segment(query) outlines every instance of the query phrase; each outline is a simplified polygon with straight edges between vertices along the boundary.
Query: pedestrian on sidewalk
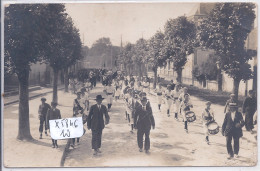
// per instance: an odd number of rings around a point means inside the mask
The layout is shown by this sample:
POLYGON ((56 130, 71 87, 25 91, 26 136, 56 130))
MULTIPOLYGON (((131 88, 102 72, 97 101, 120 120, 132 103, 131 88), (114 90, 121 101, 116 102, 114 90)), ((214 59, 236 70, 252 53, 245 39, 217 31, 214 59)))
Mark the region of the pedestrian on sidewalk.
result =
POLYGON ((97 95, 95 101, 96 99, 97 104, 91 106, 89 114, 87 123, 88 129, 91 129, 92 131, 92 149, 94 149, 94 151, 93 155, 98 155, 96 154, 101 153, 100 148, 101 148, 101 144, 102 130, 103 130, 105 126, 103 117, 105 116, 105 124, 108 124, 109 122, 110 116, 109 118, 108 112, 106 106, 102 104, 103 99, 104 99, 101 95, 97 95))
POLYGON ((202 123, 204 132, 206 137, 205 138, 205 139, 208 145, 209 143, 209 139, 208 124, 212 121, 214 121, 214 113, 212 109, 211 108, 211 102, 209 101, 207 101, 205 105, 206 105, 206 108, 203 110, 202 115, 202 123))
POLYGON ((167 114, 169 118, 170 116, 170 111, 173 100, 173 95, 174 97, 173 92, 171 89, 171 85, 167 85, 167 89, 164 94, 165 94, 165 98, 167 102, 167 114))
POLYGON ((228 155, 228 159, 230 159, 234 157, 236 158, 238 157, 239 149, 239 138, 243 136, 242 129, 243 125, 244 127, 244 122, 243 117, 241 113, 237 111, 237 103, 229 103, 229 105, 230 111, 226 113, 222 127, 222 135, 226 137, 226 143, 228 155), (232 148, 232 137, 234 141, 234 148, 232 148))
POLYGON ((52 108, 51 107, 50 105, 46 103, 46 98, 42 97, 44 98, 41 98, 41 105, 39 105, 38 113, 38 117, 40 121, 39 131, 40 135, 40 139, 42 139, 43 125, 45 129, 45 135, 48 136, 47 132, 47 128, 46 117, 48 110, 52 108))
MULTIPOLYGON (((49 109, 47 113, 46 120, 48 125, 48 129, 50 129, 49 124, 49 120, 52 120, 61 119, 61 117, 60 110, 55 107, 57 107, 57 103, 55 102, 51 102, 51 109, 49 109)), ((57 140, 52 139, 52 148, 56 148, 54 147, 58 148, 57 140)))
POLYGON ((186 115, 186 113, 190 111, 190 108, 194 107, 193 106, 190 101, 190 96, 187 92, 184 96, 184 100, 182 101, 180 106, 181 108, 181 112, 183 117, 184 123, 184 128, 186 132, 187 134, 188 132, 188 125, 186 115))
POLYGON ((248 94, 248 97, 244 100, 242 110, 243 114, 245 117, 245 124, 246 130, 251 132, 252 134, 253 132, 253 130, 252 130, 254 127, 253 118, 255 113, 257 109, 257 102, 254 91, 252 90, 250 90, 248 94))
POLYGON ((134 120, 134 125, 136 129, 137 127, 137 139, 139 150, 141 153, 143 150, 143 137, 145 134, 145 143, 144 148, 146 153, 149 153, 150 147, 150 136, 149 138, 151 127, 154 129, 155 127, 155 121, 153 115, 152 109, 150 105, 148 105, 146 96, 145 96, 141 98, 141 105, 136 106, 136 110, 134 120))
POLYGON ((237 103, 237 101, 235 99, 235 94, 231 93, 233 94, 230 94, 230 99, 228 99, 225 105, 224 112, 225 113, 229 112, 230 111, 229 106, 230 103, 237 103))

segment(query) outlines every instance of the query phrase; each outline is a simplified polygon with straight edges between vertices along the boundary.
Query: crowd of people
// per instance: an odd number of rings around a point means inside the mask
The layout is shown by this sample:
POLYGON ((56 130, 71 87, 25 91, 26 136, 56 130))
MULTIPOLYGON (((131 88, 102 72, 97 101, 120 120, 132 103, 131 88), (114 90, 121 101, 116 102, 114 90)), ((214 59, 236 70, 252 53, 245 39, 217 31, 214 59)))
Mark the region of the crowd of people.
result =
MULTIPOLYGON (((83 123, 87 123, 87 128, 92 130, 92 148, 94 151, 93 155, 100 153, 102 132, 106 124, 110 121, 109 112, 113 112, 112 109, 113 100, 117 101, 120 99, 124 101, 125 107, 125 114, 122 114, 130 125, 130 132, 133 133, 137 129, 137 144, 141 153, 144 149, 149 154, 150 146, 150 130, 155 128, 155 121, 151 104, 148 97, 157 97, 158 111, 161 112, 162 104, 167 106, 166 116, 171 117, 172 112, 176 120, 182 120, 184 129, 188 134, 188 124, 196 120, 196 115, 192 110, 193 106, 191 100, 190 94, 188 92, 188 88, 172 81, 166 86, 166 90, 162 87, 162 83, 158 82, 156 89, 151 89, 150 80, 147 76, 143 77, 125 76, 120 72, 106 71, 108 72, 100 72, 100 81, 104 87, 103 92, 106 94, 107 106, 101 104, 104 99, 100 94, 95 97, 96 104, 90 106, 89 97, 90 92, 96 85, 95 81, 91 81, 89 78, 82 82, 72 79, 70 81, 70 92, 78 96, 74 99, 73 108, 73 117, 83 116, 83 123)), ((234 157, 238 157, 239 147, 239 138, 243 136, 242 127, 245 125, 247 131, 253 132, 254 124, 253 117, 256 116, 257 104, 254 91, 250 89, 249 95, 245 100, 242 107, 242 113, 238 111, 238 101, 236 101, 233 94, 230 95, 230 99, 227 101, 224 109, 225 117, 221 130, 222 135, 226 137, 226 145, 229 159, 234 157), (232 138, 234 141, 234 147, 232 147, 232 138)), ((201 108, 202 130, 205 136, 206 143, 210 145, 209 135, 216 135, 219 131, 219 127, 215 120, 214 112, 211 107, 211 102, 207 101, 201 108)), ((50 107, 46 102, 46 98, 41 98, 42 103, 39 107, 39 113, 40 125, 39 129, 40 135, 42 139, 43 127, 45 123, 45 133, 48 137, 47 131, 48 127, 48 120, 61 118, 60 112, 56 107, 58 103, 52 102, 50 107)), ((53 148, 58 148, 57 140, 52 140, 53 148)), ((76 139, 72 139, 70 146, 74 148, 76 139)), ((77 138, 78 145, 80 138, 77 138)))

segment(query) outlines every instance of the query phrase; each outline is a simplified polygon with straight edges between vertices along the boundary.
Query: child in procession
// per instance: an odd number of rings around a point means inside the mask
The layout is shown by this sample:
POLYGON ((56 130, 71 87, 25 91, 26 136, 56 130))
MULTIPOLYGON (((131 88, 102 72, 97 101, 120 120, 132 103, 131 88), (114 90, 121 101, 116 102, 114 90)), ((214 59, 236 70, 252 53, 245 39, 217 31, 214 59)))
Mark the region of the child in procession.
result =
POLYGON ((207 143, 208 145, 209 143, 209 138, 208 127, 207 127, 210 122, 214 120, 214 113, 212 109, 211 108, 211 102, 209 101, 207 102, 206 102, 205 106, 206 104, 206 106, 202 113, 202 122, 203 128, 205 135, 205 139, 207 143))
POLYGON ((167 102, 167 114, 169 118, 170 116, 170 110, 173 100, 173 91, 171 89, 171 85, 167 85, 167 89, 164 94, 167 102))
POLYGON ((155 91, 155 92, 157 95, 158 106, 158 110, 161 112, 162 97, 163 93, 162 86, 160 82, 158 85, 158 87, 155 91))
POLYGON ((184 99, 181 103, 180 105, 181 111, 184 121, 184 128, 187 133, 188 133, 188 127, 186 115, 187 112, 191 110, 189 109, 193 107, 193 106, 190 101, 190 95, 186 93, 185 95, 184 93, 184 99))

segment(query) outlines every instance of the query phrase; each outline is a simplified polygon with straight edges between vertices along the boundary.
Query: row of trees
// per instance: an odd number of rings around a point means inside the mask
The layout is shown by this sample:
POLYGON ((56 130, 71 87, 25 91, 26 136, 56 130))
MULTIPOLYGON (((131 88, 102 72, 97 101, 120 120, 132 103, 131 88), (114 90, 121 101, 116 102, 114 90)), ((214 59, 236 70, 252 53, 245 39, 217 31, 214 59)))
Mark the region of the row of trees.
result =
POLYGON ((28 140, 32 139, 30 132, 29 115, 29 100, 28 83, 31 64, 38 62, 47 63, 52 67, 54 79, 53 80, 53 101, 58 102, 57 89, 58 72, 64 69, 65 77, 67 80, 68 72, 68 67, 74 64, 77 60, 81 58, 81 46, 82 46, 78 29, 74 25, 72 20, 65 11, 65 6, 62 4, 13 4, 5 8, 5 39, 4 37, 5 45, 5 55, 4 59, 5 65, 4 64, 5 73, 12 73, 17 75, 19 83, 19 124, 18 139, 23 140, 23 139, 28 140))
MULTIPOLYGON (((214 8, 210 13, 208 17, 204 19, 198 27, 191 21, 188 20, 186 16, 181 16, 175 19, 169 19, 164 26, 164 32, 158 31, 148 40, 140 39, 134 44, 127 44, 120 55, 121 60, 125 67, 135 61, 140 65, 142 63, 148 63, 151 67, 154 73, 155 81, 157 74, 157 68, 166 65, 167 59, 173 63, 173 69, 177 74, 177 81, 181 83, 182 70, 187 61, 187 56, 193 52, 195 48, 200 47, 204 49, 211 49, 215 51, 215 55, 203 64, 202 68, 202 72, 206 74, 211 73, 206 77, 211 79, 216 77, 216 61, 220 64, 220 68, 234 80, 233 91, 237 99, 238 94, 239 84, 241 80, 245 81, 252 78, 253 74, 251 70, 251 66, 247 63, 252 57, 256 55, 256 51, 245 49, 245 42, 251 30, 252 30, 255 17, 255 4, 251 3, 217 3, 214 8)), ((154 88, 156 85, 156 81, 154 83, 154 88)))
POLYGON ((187 55, 193 53, 193 50, 196 43, 196 27, 194 23, 190 21, 185 16, 181 16, 175 19, 169 19, 166 23, 164 32, 158 30, 148 41, 142 38, 137 41, 136 44, 132 44, 128 43, 124 48, 120 56, 122 62, 126 68, 135 62, 138 66, 139 74, 143 63, 148 63, 154 73, 154 82, 153 86, 156 87, 157 73, 158 67, 166 66, 166 61, 169 60, 173 63, 174 69, 177 73, 177 81, 181 83, 182 71, 184 66, 187 61, 187 55))

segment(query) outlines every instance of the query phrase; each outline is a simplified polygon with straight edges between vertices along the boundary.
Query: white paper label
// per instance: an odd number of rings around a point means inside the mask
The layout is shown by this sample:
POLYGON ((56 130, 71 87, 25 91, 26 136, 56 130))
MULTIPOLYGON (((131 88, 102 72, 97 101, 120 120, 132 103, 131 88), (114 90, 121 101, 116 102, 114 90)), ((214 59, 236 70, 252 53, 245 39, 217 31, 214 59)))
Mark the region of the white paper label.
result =
POLYGON ((82 117, 78 117, 76 118, 69 118, 53 120, 49 120, 50 130, 51 137, 56 140, 60 139, 77 138, 82 136, 83 134, 83 124, 82 117))

